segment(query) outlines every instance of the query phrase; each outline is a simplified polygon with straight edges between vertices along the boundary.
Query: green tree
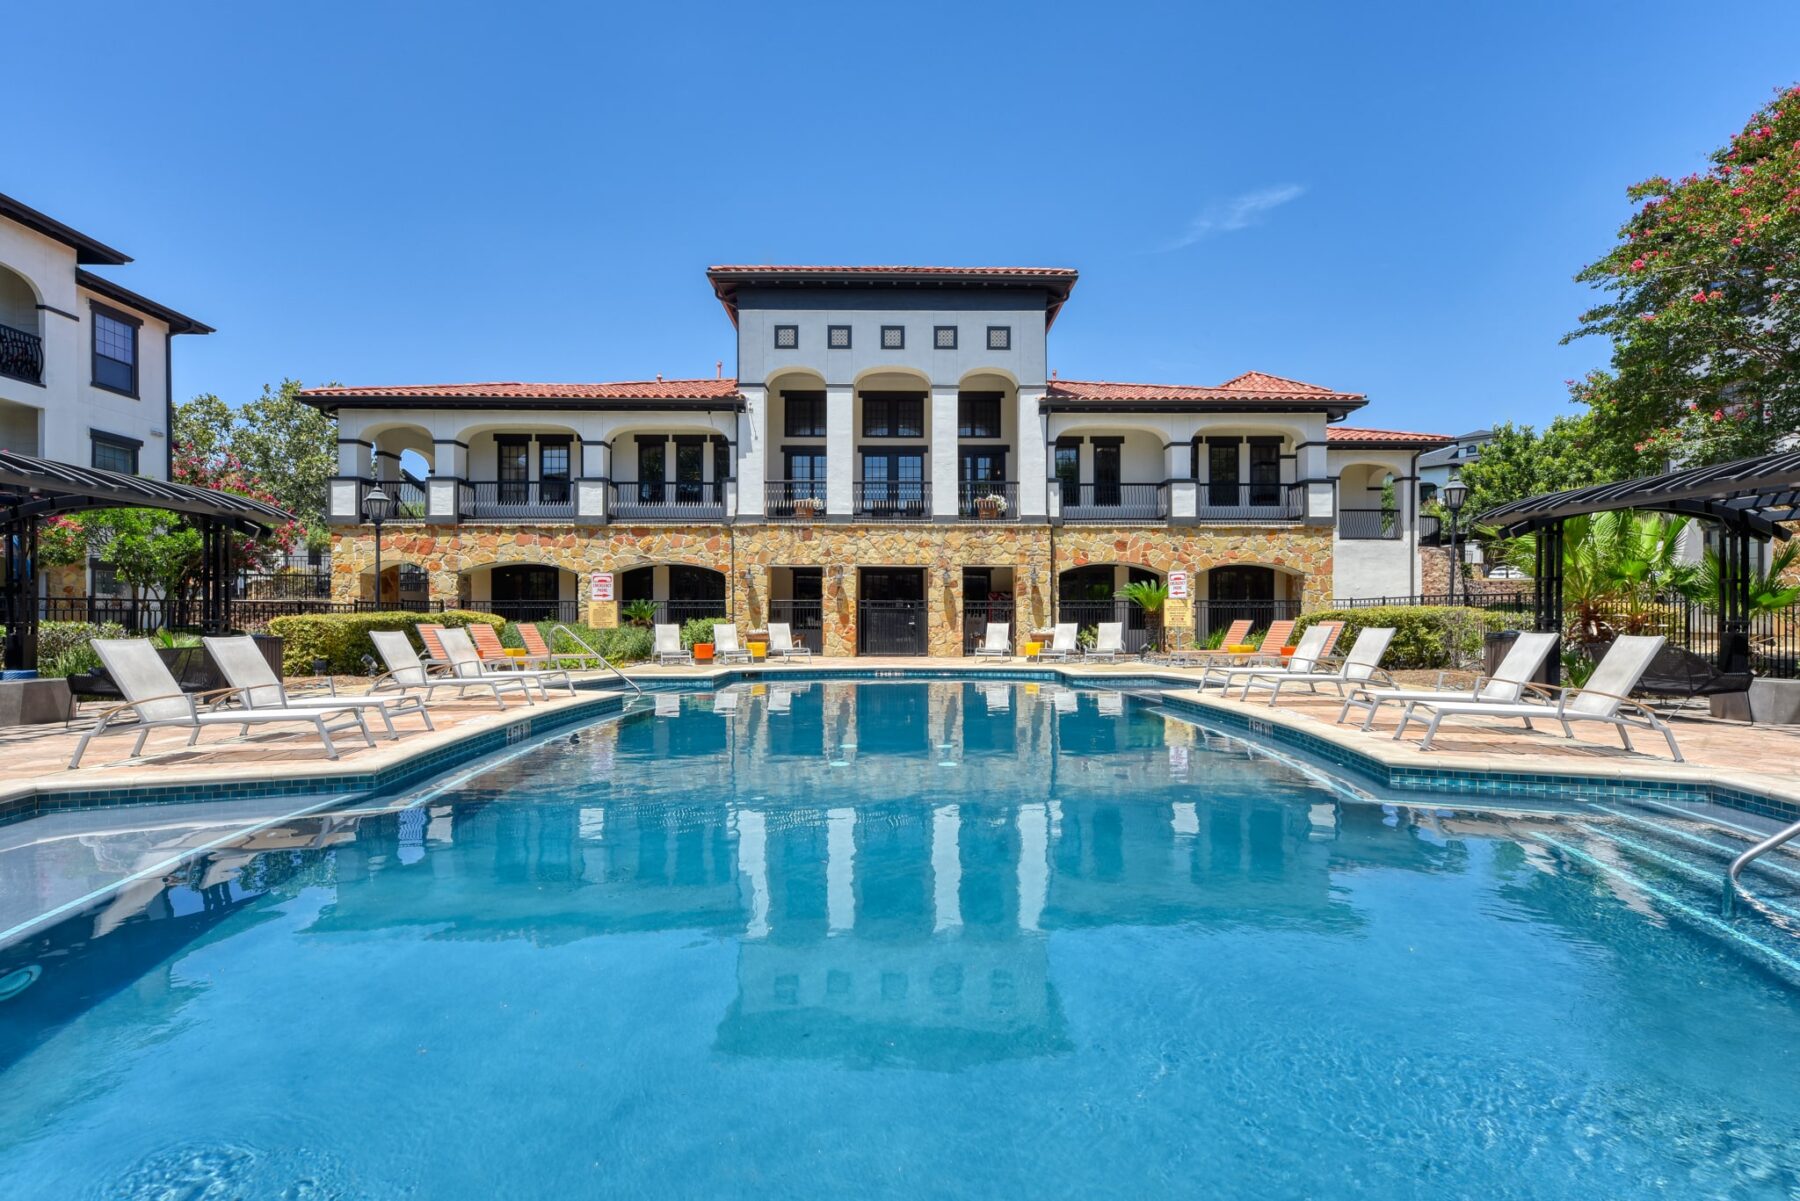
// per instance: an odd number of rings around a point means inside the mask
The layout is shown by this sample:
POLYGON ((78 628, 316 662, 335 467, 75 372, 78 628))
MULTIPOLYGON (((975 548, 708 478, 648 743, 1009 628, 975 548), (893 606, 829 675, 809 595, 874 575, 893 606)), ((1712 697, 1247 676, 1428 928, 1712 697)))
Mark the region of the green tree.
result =
POLYGON ((295 514, 310 531, 325 529, 324 503, 328 480, 337 472, 336 421, 298 398, 302 383, 285 378, 276 390, 265 385, 261 397, 243 406, 231 428, 228 450, 247 473, 263 485, 279 506, 295 514))
POLYGON ((1611 367, 1572 386, 1575 400, 1588 404, 1601 442, 1699 465, 1767 451, 1800 426, 1800 238, 1800 86, 1779 93, 1710 157, 1710 168, 1675 180, 1657 175, 1627 189, 1637 208, 1621 228, 1615 247, 1576 276, 1612 297, 1581 315, 1579 327, 1564 340, 1597 335, 1611 341, 1611 367))
MULTIPOLYGON (((1678 543, 1690 520, 1685 517, 1615 510, 1567 518, 1563 530, 1563 599, 1568 642, 1584 645, 1607 641, 1619 633, 1653 632, 1656 618, 1652 603, 1662 593, 1692 590, 1697 569, 1680 561, 1678 543)), ((1527 571, 1535 566, 1535 537, 1527 535, 1506 541, 1500 548, 1503 559, 1527 571)))
POLYGON ((1502 504, 1532 496, 1623 478, 1655 468, 1654 458, 1632 452, 1620 457, 1598 447, 1591 417, 1583 415, 1557 417, 1540 433, 1534 426, 1503 423, 1493 429, 1493 440, 1482 447, 1479 458, 1463 466, 1459 478, 1470 490, 1464 514, 1475 515, 1502 504))
POLYGON ((1163 614, 1169 595, 1167 582, 1141 580, 1128 583, 1117 591, 1116 597, 1134 603, 1145 612, 1148 641, 1152 649, 1160 649, 1162 642, 1162 630, 1163 614))

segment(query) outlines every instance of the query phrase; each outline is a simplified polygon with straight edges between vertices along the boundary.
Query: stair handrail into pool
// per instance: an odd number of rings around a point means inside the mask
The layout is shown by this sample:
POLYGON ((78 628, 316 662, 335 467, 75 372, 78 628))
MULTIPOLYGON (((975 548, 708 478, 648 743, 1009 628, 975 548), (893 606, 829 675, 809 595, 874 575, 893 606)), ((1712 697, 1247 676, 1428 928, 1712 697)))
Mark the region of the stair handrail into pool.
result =
POLYGON ((1742 887, 1739 881, 1740 874, 1749 864, 1763 855, 1773 851, 1800 836, 1800 821, 1797 821, 1749 848, 1736 857, 1727 869, 1725 903, 1726 912, 1730 912, 1734 896, 1742 887))
POLYGON ((609 670, 630 686, 641 696, 644 690, 637 683, 609 661, 606 657, 588 644, 565 624, 559 623, 551 627, 551 634, 561 632, 609 670))

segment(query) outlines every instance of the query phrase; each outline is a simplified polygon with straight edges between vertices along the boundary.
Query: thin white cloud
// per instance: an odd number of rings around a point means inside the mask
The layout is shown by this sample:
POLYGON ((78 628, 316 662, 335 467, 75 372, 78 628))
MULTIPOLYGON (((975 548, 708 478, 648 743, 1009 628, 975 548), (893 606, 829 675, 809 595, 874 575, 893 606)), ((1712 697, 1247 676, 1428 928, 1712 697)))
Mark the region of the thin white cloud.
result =
POLYGON ((1259 224, 1269 212, 1298 198, 1306 190, 1298 184, 1283 184, 1250 191, 1210 206, 1197 215, 1181 235, 1161 248, 1164 252, 1182 249, 1214 235, 1241 230, 1259 224))

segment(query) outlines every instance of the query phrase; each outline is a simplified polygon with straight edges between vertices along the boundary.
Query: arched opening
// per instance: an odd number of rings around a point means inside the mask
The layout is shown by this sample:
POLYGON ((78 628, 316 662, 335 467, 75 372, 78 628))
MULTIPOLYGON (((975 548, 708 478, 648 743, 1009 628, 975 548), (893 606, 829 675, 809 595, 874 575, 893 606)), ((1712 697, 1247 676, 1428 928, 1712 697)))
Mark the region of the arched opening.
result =
POLYGON ((1092 630, 1102 622, 1121 622, 1124 626, 1124 640, 1127 651, 1135 653, 1147 647, 1151 636, 1151 623, 1143 608, 1117 595, 1129 583, 1161 581, 1162 576, 1150 569, 1128 564, 1091 564, 1062 571, 1058 578, 1058 623, 1076 623, 1084 631, 1092 630))
POLYGON ((1251 564, 1231 564, 1203 570, 1195 582, 1195 638, 1201 646, 1238 620, 1250 620, 1256 637, 1273 621, 1297 619, 1301 610, 1304 588, 1304 575, 1267 565, 1251 564))
POLYGON ((367 601, 377 601, 384 606, 404 609, 425 610, 429 596, 429 576, 419 564, 402 563, 384 563, 378 583, 372 567, 360 574, 358 591, 360 599, 367 601))
MULTIPOLYGON (((42 385, 44 364, 36 293, 27 280, 13 271, 0 266, 0 375, 35 385, 42 385)), ((35 457, 41 453, 39 410, 29 405, 5 401, 0 403, 0 447, 35 457)))
POLYGON ((933 437, 929 380, 913 371, 898 369, 878 369, 859 376, 855 384, 854 423, 857 458, 854 467, 854 514, 870 521, 912 521, 928 519, 931 514, 930 456, 927 452, 933 437))
POLYGON ((1102 524, 1161 520, 1167 516, 1167 490, 1162 481, 1167 474, 1161 434, 1110 424, 1066 428, 1057 434, 1051 452, 1052 499, 1062 520, 1068 524, 1085 523, 1102 524))
POLYGON ((623 572, 619 578, 619 599, 623 610, 634 603, 649 603, 655 606, 654 622, 679 624, 693 618, 727 616, 726 592, 727 580, 724 573, 703 567, 683 564, 656 564, 643 566, 623 572))
POLYGON ((490 612, 514 621, 577 621, 581 619, 580 580, 576 572, 552 564, 527 562, 489 565, 468 570, 458 580, 459 605, 484 612, 490 612))
POLYGON ((1339 472, 1337 532, 1339 539, 1361 541, 1394 541, 1403 537, 1404 507, 1399 491, 1398 472, 1388 465, 1359 463, 1346 466, 1339 472))

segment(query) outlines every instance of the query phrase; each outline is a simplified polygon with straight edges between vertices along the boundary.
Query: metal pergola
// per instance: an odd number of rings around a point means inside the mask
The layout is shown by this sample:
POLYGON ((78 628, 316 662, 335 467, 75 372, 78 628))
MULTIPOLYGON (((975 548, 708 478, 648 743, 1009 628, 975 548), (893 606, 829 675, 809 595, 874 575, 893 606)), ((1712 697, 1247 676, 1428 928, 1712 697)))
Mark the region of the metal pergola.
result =
MULTIPOLYGON (((1779 523, 1800 521, 1800 451, 1785 451, 1726 463, 1530 497, 1482 513, 1476 521, 1507 534, 1536 533, 1535 616, 1537 630, 1561 633, 1563 610, 1563 525, 1568 518, 1608 511, 1629 510, 1678 514, 1719 523, 1721 533, 1718 616, 1718 666, 1725 671, 1747 671, 1749 659, 1751 541, 1786 540, 1792 534, 1779 523)), ((1560 659, 1553 655, 1548 662, 1552 684, 1560 681, 1560 659)))
POLYGON ((4 667, 12 669, 36 666, 39 611, 37 564, 37 522, 46 517, 90 510, 131 507, 158 509, 195 519, 202 535, 201 626, 212 634, 230 628, 231 533, 257 534, 295 520, 292 515, 278 507, 235 494, 110 471, 82 467, 0 450, 0 528, 4 534, 4 578, 0 582, 0 620, 5 624, 4 667))

